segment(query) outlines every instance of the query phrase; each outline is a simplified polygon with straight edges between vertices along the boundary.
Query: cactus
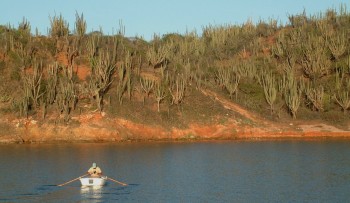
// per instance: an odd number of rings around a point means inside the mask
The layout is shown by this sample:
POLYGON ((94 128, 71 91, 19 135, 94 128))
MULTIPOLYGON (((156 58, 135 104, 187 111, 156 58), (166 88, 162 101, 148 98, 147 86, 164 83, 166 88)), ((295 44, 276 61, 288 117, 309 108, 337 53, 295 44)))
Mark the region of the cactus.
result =
POLYGON ((81 38, 85 35, 87 26, 86 22, 84 18, 83 13, 79 16, 78 12, 77 14, 76 12, 75 30, 75 34, 80 38, 81 38))
POLYGON ((341 55, 342 56, 345 52, 347 48, 347 38, 345 33, 344 32, 340 32, 342 33, 339 33, 328 36, 327 41, 328 48, 329 48, 332 53, 333 56, 337 61, 341 55))
POLYGON ((117 85, 117 95, 120 106, 122 104, 124 92, 127 90, 129 95, 129 99, 131 99, 131 93, 132 89, 131 85, 131 68, 132 64, 131 63, 131 59, 129 54, 128 53, 125 57, 123 64, 118 68, 118 73, 119 79, 117 85))
POLYGON ((7 51, 5 51, 7 55, 10 51, 15 51, 15 41, 13 35, 9 33, 8 32, 5 36, 6 43, 5 44, 5 49, 7 51))
POLYGON ((103 108, 103 97, 106 92, 110 86, 112 82, 112 76, 114 72, 115 68, 115 62, 116 64, 114 57, 110 55, 108 51, 104 51, 106 52, 102 52, 96 60, 96 64, 92 67, 92 74, 90 80, 89 86, 91 91, 92 97, 95 98, 96 104, 97 102, 97 107, 100 112, 102 112, 103 108))
POLYGON ((285 49, 284 38, 284 34, 282 31, 279 35, 278 39, 277 37, 277 41, 272 47, 272 54, 280 58, 284 57, 285 55, 286 47, 285 49))
POLYGON ((323 86, 318 86, 320 87, 315 88, 308 86, 307 86, 305 90, 306 97, 307 99, 310 103, 308 104, 312 105, 312 109, 318 111, 323 111, 324 99, 324 90, 323 86))
POLYGON ((101 37, 98 35, 92 35, 88 38, 86 46, 88 52, 88 56, 90 60, 91 66, 94 66, 96 56, 98 55, 98 49, 100 46, 101 41, 101 37))
POLYGON ((89 55, 92 69, 92 72, 89 83, 89 90, 90 88, 92 98, 94 98, 96 102, 98 110, 102 113, 103 107, 103 98, 113 81, 112 76, 115 72, 118 43, 118 40, 115 38, 112 39, 112 50, 108 49, 102 49, 98 55, 98 56, 94 55, 96 54, 95 44, 96 45, 98 38, 91 38, 90 45, 91 50, 89 55))
POLYGON ((241 76, 238 71, 239 69, 234 66, 233 66, 229 68, 226 67, 220 68, 217 70, 216 77, 219 84, 219 85, 227 90, 231 99, 232 99, 233 94, 236 94, 237 97, 238 86, 240 81, 241 76))
POLYGON ((242 36, 245 35, 249 34, 250 30, 250 25, 244 26, 235 26, 230 25, 220 26, 215 26, 209 25, 203 29, 203 33, 204 39, 205 39, 207 44, 207 48, 217 59, 222 60, 228 57, 229 54, 232 53, 235 48, 242 49, 237 42, 237 41, 242 40, 242 36))
POLYGON ((158 47, 158 48, 153 45, 152 47, 149 47, 146 53, 147 59, 150 65, 154 68, 155 68, 158 66, 159 66, 165 61, 166 57, 170 51, 172 45, 166 44, 158 47))
POLYGON ((78 48, 78 43, 79 43, 77 39, 75 38, 73 38, 70 42, 68 38, 69 37, 65 37, 65 47, 66 49, 64 51, 66 55, 66 57, 68 61, 68 66, 73 66, 74 64, 74 59, 79 55, 78 48))
POLYGON ((183 40, 177 43, 173 42, 175 49, 176 49, 174 53, 171 57, 175 57, 178 55, 179 59, 175 59, 175 61, 183 61, 181 60, 194 56, 196 61, 205 51, 205 43, 199 38, 195 32, 190 32, 192 33, 187 33, 183 40))
POLYGON ((31 104, 31 91, 29 87, 30 86, 23 85, 22 90, 22 97, 20 101, 19 102, 19 110, 20 116, 24 116, 24 117, 28 118, 28 115, 31 104))
POLYGON ((303 45, 303 51, 304 57, 302 60, 302 65, 305 75, 309 77, 311 79, 315 81, 315 80, 324 76, 328 74, 330 70, 331 62, 326 54, 327 53, 325 48, 326 48, 323 38, 315 36, 309 35, 308 40, 303 45))
POLYGON ((335 88, 336 90, 340 90, 343 84, 344 76, 344 74, 342 70, 340 69, 336 69, 335 78, 335 88))
POLYGON ((55 100, 57 92, 58 78, 58 71, 59 67, 57 62, 53 65, 49 65, 48 69, 47 70, 47 77, 48 75, 47 82, 46 90, 47 98, 46 97, 48 105, 49 104, 53 104, 55 100))
POLYGON ((31 31, 31 29, 30 22, 24 17, 23 16, 22 22, 19 24, 18 29, 21 33, 23 35, 29 36, 31 31))
POLYGON ((230 99, 232 99, 233 94, 237 94, 235 95, 237 96, 239 81, 240 83, 240 78, 241 78, 239 74, 234 74, 230 75, 229 79, 224 81, 224 84, 226 89, 229 93, 230 99))
POLYGON ((152 91, 155 83, 154 80, 147 78, 145 78, 141 77, 140 80, 141 87, 142 89, 145 93, 148 98, 151 91, 152 91))
POLYGON ((287 72, 286 75, 283 75, 282 79, 279 84, 279 90, 284 93, 283 94, 287 107, 293 118, 293 119, 297 119, 296 115, 301 102, 301 97, 304 87, 304 83, 301 81, 298 82, 295 78, 293 72, 287 72))
POLYGON ((176 104, 176 105, 180 104, 183 100, 184 99, 186 86, 185 85, 185 81, 183 77, 183 75, 177 75, 175 80, 170 82, 170 84, 169 91, 172 97, 172 101, 171 104, 176 104))
POLYGON ((274 109, 274 103, 276 99, 277 94, 276 81, 274 75, 271 73, 273 72, 263 72, 261 75, 262 86, 263 86, 265 98, 267 102, 270 106, 271 113, 273 113, 274 109))
POLYGON ((292 115, 293 119, 297 119, 296 114, 300 105, 301 97, 301 91, 299 90, 298 89, 296 84, 287 89, 285 95, 285 101, 288 108, 292 115))
POLYGON ((229 79, 230 72, 228 68, 218 68, 218 69, 215 73, 215 74, 216 81, 220 87, 224 88, 225 86, 225 81, 228 81, 229 79))
POLYGON ((303 25, 307 24, 308 21, 305 10, 304 9, 303 13, 296 15, 292 15, 288 16, 289 21, 292 26, 292 27, 296 28, 297 27, 303 26, 303 25))
POLYGON ((68 36, 69 32, 69 26, 68 22, 64 20, 61 14, 59 15, 61 16, 55 16, 51 17, 51 16, 49 17, 50 19, 51 28, 49 30, 49 35, 54 38, 57 38, 64 37, 68 36))
POLYGON ((160 104, 162 100, 166 97, 166 90, 164 86, 164 84, 160 83, 161 84, 157 84, 155 90, 155 98, 157 102, 157 107, 159 113, 160 111, 160 104))
POLYGON ((118 69, 118 73, 119 79, 117 87, 117 97, 120 105, 122 104, 123 96, 124 93, 126 89, 127 85, 127 75, 128 75, 126 70, 123 66, 118 69))
POLYGON ((329 22, 328 24, 327 20, 321 19, 320 20, 316 20, 316 26, 319 30, 324 38, 326 38, 332 35, 334 35, 334 32, 333 27, 329 22))
POLYGON ((253 78, 257 77, 258 73, 256 65, 251 61, 247 62, 244 62, 239 64, 238 69, 239 74, 244 77, 246 77, 250 79, 255 79, 253 78))
POLYGON ((72 67, 66 67, 68 68, 63 68, 63 73, 61 78, 60 76, 59 83, 57 97, 57 106, 58 110, 61 114, 63 113, 64 122, 69 122, 70 118, 71 111, 75 109, 75 106, 77 101, 77 97, 75 85, 71 77, 72 67))
POLYGON ((40 97, 44 96, 43 95, 43 93, 41 90, 41 84, 43 72, 42 63, 38 64, 39 63, 34 63, 33 66, 33 73, 31 74, 23 74, 22 77, 24 88, 28 90, 31 100, 33 103, 33 108, 39 107, 38 106, 40 97))
POLYGON ((200 67, 198 63, 197 65, 197 69, 194 73, 193 78, 196 85, 196 88, 199 90, 201 90, 205 82, 204 74, 202 70, 200 70, 200 67))
POLYGON ((342 109, 345 115, 347 109, 349 109, 350 105, 350 100, 348 91, 338 91, 334 96, 335 100, 342 109))
POLYGON ((181 62, 182 69, 183 68, 184 78, 186 82, 190 82, 191 79, 192 81, 193 75, 193 71, 192 73, 191 67, 192 67, 190 62, 188 58, 186 62, 185 60, 182 64, 181 62))

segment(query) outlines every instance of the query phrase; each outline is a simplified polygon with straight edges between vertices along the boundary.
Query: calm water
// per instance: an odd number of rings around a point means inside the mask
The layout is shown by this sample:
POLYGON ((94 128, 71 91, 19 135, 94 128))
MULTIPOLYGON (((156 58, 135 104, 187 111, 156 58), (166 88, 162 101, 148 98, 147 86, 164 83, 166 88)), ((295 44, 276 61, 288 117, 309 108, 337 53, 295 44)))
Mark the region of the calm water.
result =
POLYGON ((191 143, 141 143, 119 144, 66 144, 0 145, 0 201, 7 202, 158 202, 350 202, 350 141, 273 141, 251 142, 231 142, 191 143), (90 166, 95 161, 102 169, 104 174, 120 181, 129 183, 128 187, 123 187, 113 182, 108 182, 106 186, 99 189, 81 188, 78 181, 72 183, 62 187, 54 186, 77 177, 84 173, 90 166))

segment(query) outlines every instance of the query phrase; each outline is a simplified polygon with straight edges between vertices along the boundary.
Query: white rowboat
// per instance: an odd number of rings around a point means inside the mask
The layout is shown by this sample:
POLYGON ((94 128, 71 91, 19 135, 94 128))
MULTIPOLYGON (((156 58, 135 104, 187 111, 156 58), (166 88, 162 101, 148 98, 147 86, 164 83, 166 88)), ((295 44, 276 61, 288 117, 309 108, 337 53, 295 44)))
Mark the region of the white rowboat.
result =
POLYGON ((99 177, 87 177, 81 178, 79 179, 81 183, 82 186, 103 186, 105 183, 107 179, 107 176, 103 176, 99 177))

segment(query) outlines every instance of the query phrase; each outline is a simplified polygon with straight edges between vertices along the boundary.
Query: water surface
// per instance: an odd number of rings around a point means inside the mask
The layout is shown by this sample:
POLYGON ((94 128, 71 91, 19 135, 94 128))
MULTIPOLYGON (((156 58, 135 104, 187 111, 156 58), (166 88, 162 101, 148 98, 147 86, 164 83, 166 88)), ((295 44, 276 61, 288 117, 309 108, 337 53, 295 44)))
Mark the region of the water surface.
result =
POLYGON ((111 201, 130 202, 306 202, 350 202, 350 141, 331 141, 240 141, 218 142, 188 143, 133 143, 111 144, 40 144, 18 145, 0 145, 0 171, 2 175, 0 182, 0 201, 7 202, 107 202, 111 201), (55 186, 84 174, 95 161, 107 176, 129 184, 126 188, 109 181, 105 187, 99 188, 82 188, 77 181, 62 187, 55 186))

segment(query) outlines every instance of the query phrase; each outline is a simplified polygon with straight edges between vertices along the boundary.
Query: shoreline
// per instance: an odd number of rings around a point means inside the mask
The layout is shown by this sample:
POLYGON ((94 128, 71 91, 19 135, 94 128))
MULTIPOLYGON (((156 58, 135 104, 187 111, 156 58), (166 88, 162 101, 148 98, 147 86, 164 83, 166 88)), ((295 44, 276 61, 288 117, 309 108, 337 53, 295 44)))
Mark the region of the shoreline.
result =
POLYGON ((240 135, 233 137, 214 137, 216 138, 201 137, 197 136, 193 138, 176 138, 174 139, 170 138, 148 139, 150 138, 140 139, 141 138, 135 139, 128 139, 112 140, 108 138, 90 139, 62 139, 56 137, 52 137, 52 139, 27 139, 22 141, 12 135, 13 136, 0 136, 0 145, 15 144, 102 144, 106 144, 147 143, 190 143, 213 142, 229 142, 233 141, 252 142, 261 142, 270 141, 274 142, 293 141, 350 141, 350 132, 312 132, 311 134, 307 133, 296 133, 280 135, 272 135, 268 136, 269 133, 264 133, 265 136, 240 136, 240 135))
POLYGON ((231 119, 224 123, 214 123, 210 124, 196 123, 189 123, 185 128, 167 127, 160 125, 147 125, 120 118, 107 118, 99 117, 85 122, 80 121, 78 125, 68 125, 43 123, 39 124, 36 120, 31 119, 13 120, 0 120, 1 126, 7 126, 0 129, 0 144, 55 143, 118 143, 141 142, 191 142, 214 141, 232 141, 241 140, 245 141, 266 140, 270 141, 289 140, 320 140, 335 139, 350 140, 350 130, 346 129, 341 129, 334 126, 318 122, 300 123, 276 123, 264 121, 265 122, 252 122, 248 124, 243 124, 233 119, 231 119))

